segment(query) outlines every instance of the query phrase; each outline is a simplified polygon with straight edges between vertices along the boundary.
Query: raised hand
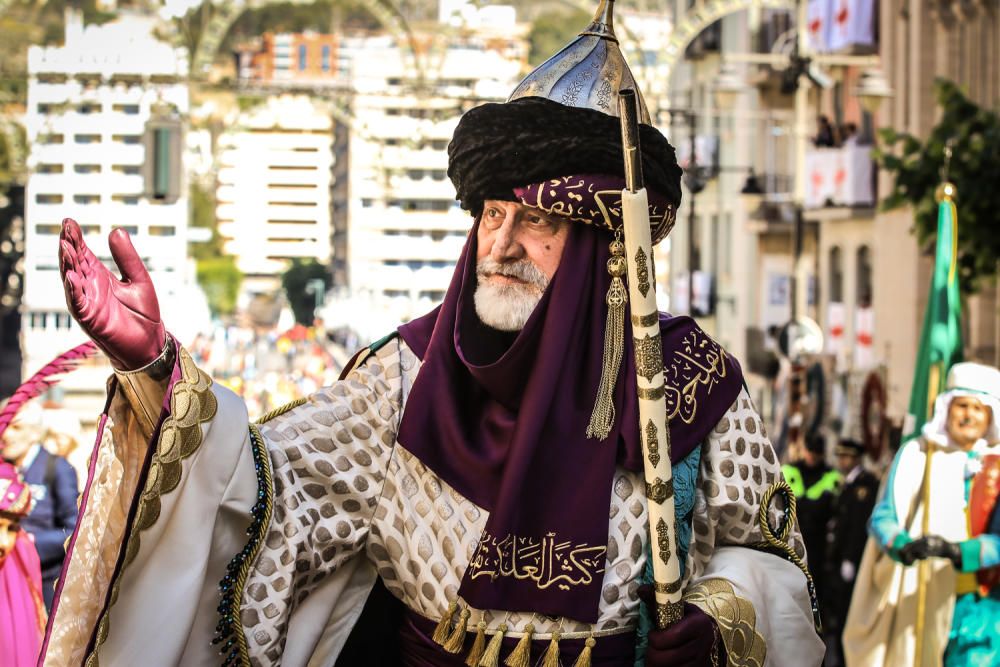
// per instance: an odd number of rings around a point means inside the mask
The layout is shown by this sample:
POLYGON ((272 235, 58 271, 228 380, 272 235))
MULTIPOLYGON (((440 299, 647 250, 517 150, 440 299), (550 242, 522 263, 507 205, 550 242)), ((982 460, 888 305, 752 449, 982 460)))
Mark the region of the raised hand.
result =
POLYGON ((68 309, 81 327, 108 356, 113 366, 120 370, 134 370, 147 365, 159 356, 166 342, 166 331, 161 319, 156 295, 152 282, 127 233, 121 229, 114 230, 109 237, 110 250, 122 276, 118 278, 102 264, 85 243, 77 223, 68 217, 63 223, 60 239, 60 268, 68 309))

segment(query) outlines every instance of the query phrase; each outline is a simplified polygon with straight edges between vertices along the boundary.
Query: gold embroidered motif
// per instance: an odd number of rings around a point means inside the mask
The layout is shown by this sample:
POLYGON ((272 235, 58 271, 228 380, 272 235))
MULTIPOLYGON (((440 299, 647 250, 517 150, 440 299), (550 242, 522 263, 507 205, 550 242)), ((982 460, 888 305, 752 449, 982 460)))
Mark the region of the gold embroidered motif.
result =
POLYGON ((704 386, 704 396, 708 395, 718 381, 726 377, 727 372, 725 362, 727 355, 718 345, 699 330, 689 332, 683 339, 680 349, 676 350, 665 372, 666 379, 667 415, 668 421, 678 416, 685 424, 691 424, 696 417, 698 405, 698 387, 704 386))
POLYGON ((654 467, 657 466, 661 458, 659 453, 658 430, 654 422, 650 419, 645 427, 644 432, 647 448, 649 461, 654 467))
POLYGON ((663 398, 665 394, 665 390, 663 384, 657 387, 649 388, 638 387, 637 392, 640 399, 647 400, 659 400, 663 398))
POLYGON ((669 594, 673 594, 681 589, 682 583, 681 579, 678 579, 673 582, 667 583, 653 582, 653 586, 654 592, 669 594))
POLYGON ((663 563, 668 563, 671 554, 669 530, 665 522, 662 518, 658 520, 656 527, 658 554, 663 563))
POLYGON ((672 477, 669 481, 665 482, 657 476, 652 483, 648 482, 645 483, 645 492, 647 498, 657 504, 661 504, 667 499, 674 495, 674 487, 672 477))
POLYGON ((666 629, 678 622, 683 618, 683 602, 676 602, 678 603, 655 604, 656 612, 656 621, 658 629, 666 629))
POLYGON ((659 333, 654 336, 647 335, 643 338, 633 338, 636 367, 636 372, 651 383, 654 377, 664 370, 663 364, 662 345, 659 333))
POLYGON ((636 265, 637 287, 642 295, 646 297, 650 287, 649 278, 650 274, 646 255, 641 247, 637 249, 635 259, 636 265))
POLYGON ((573 545, 566 541, 559 541, 555 533, 547 533, 542 539, 511 535, 499 538, 484 532, 469 566, 472 579, 485 576, 495 579, 499 577, 512 577, 519 580, 533 580, 539 589, 543 590, 555 585, 561 590, 570 590, 571 587, 590 584, 600 574, 604 573, 606 546, 573 545))
POLYGON ((645 315, 638 315, 632 314, 631 319, 633 326, 640 327, 648 327, 657 324, 659 320, 659 312, 655 311, 645 315))
POLYGON ((200 447, 203 437, 201 424, 215 417, 218 402, 211 390, 212 379, 196 367, 186 350, 180 349, 181 379, 175 384, 171 398, 171 414, 163 421, 142 492, 138 500, 137 511, 130 530, 122 566, 112 585, 110 599, 98 623, 94 648, 85 661, 86 667, 98 667, 98 650, 106 640, 109 632, 109 612, 117 600, 123 573, 135 558, 139 550, 142 531, 152 527, 159 518, 161 505, 160 498, 175 489, 181 479, 183 460, 191 456, 200 447))
POLYGON ((753 605, 747 600, 737 595, 731 583, 722 578, 709 578, 701 581, 689 588, 683 599, 698 607, 711 616, 717 623, 727 653, 728 663, 731 667, 763 667, 767 653, 766 639, 756 630, 756 614, 753 605))

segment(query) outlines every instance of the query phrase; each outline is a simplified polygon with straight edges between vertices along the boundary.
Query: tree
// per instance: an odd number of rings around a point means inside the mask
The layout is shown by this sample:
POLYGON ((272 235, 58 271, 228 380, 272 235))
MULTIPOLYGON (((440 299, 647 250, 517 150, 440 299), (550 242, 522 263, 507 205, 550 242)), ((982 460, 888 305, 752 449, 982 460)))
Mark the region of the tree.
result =
POLYGON ((191 244, 191 253, 196 262, 196 273, 198 282, 205 294, 210 309, 215 316, 228 316, 235 312, 239 290, 242 280, 242 274, 236 266, 235 257, 225 254, 223 240, 217 229, 217 221, 215 215, 215 201, 210 191, 193 181, 190 187, 191 227, 212 229, 210 241, 191 244))
POLYGON ((894 176, 894 187, 881 206, 887 211, 910 203, 914 210, 915 232, 922 245, 935 237, 937 226, 937 205, 935 193, 945 176, 945 149, 950 144, 954 153, 947 168, 947 180, 955 184, 957 191, 956 207, 958 214, 958 257, 960 281, 963 292, 972 293, 978 289, 982 280, 996 275, 1000 253, 1000 235, 996 231, 1000 205, 1000 116, 977 105, 967 97, 955 83, 941 79, 935 82, 937 100, 941 110, 941 118, 924 142, 910 134, 884 128, 879 134, 885 147, 875 152, 878 162, 894 176))
POLYGON ((332 278, 326 266, 314 260, 302 260, 298 258, 292 260, 292 264, 282 277, 282 283, 288 301, 292 309, 296 322, 310 327, 313 323, 317 300, 314 281, 322 281, 324 291, 332 285, 332 278))
POLYGON ((559 51, 577 36, 583 26, 587 25, 591 17, 587 12, 580 10, 552 10, 539 14, 534 21, 528 36, 530 46, 529 55, 529 62, 532 66, 536 66, 559 51))

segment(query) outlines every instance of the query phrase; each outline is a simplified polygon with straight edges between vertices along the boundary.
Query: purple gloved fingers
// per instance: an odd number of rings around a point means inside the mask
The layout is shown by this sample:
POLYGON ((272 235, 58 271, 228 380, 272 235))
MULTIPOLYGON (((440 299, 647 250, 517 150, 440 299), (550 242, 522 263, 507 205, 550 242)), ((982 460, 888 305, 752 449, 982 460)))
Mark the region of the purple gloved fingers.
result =
POLYGON ((109 240, 113 257, 125 280, 119 280, 94 254, 85 243, 75 221, 65 218, 60 240, 60 265, 68 309, 83 329, 108 356, 114 366, 120 370, 133 370, 147 365, 161 353, 166 341, 166 332, 161 320, 155 291, 147 271, 124 230, 115 230, 109 240))
POLYGON ((685 603, 684 616, 679 622, 665 630, 654 630, 649 633, 646 661, 647 667, 707 667, 713 665, 713 653, 719 640, 714 620, 698 607, 685 603))

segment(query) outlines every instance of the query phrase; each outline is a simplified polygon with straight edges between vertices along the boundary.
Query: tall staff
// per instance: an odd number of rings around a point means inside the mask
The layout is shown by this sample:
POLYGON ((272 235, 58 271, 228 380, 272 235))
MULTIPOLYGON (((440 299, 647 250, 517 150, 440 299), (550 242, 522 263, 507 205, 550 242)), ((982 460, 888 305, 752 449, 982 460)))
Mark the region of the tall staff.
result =
POLYGON ((619 103, 625 165, 626 189, 622 191, 622 206, 625 258, 627 263, 629 298, 634 347, 640 424, 654 576, 655 622, 658 628, 665 629, 682 618, 681 575, 677 541, 673 478, 670 454, 670 438, 666 413, 664 369, 658 312, 655 295, 655 280, 647 193, 643 185, 636 95, 634 90, 620 90, 619 103))

